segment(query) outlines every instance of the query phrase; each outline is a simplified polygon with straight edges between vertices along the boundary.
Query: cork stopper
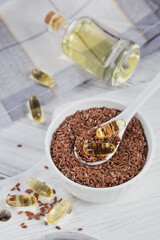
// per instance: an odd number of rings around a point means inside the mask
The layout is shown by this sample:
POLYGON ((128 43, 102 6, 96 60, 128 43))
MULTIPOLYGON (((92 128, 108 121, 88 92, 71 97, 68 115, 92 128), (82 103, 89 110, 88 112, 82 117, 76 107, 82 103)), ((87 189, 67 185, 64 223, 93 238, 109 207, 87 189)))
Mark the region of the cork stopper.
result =
POLYGON ((50 11, 46 16, 44 20, 46 24, 50 24, 49 23, 53 15, 55 15, 55 12, 51 11, 50 11))
POLYGON ((56 13, 52 11, 51 11, 46 15, 45 19, 45 23, 49 25, 49 27, 53 28, 51 29, 57 30, 61 24, 64 20, 64 19, 63 15, 62 17, 60 13, 56 13))

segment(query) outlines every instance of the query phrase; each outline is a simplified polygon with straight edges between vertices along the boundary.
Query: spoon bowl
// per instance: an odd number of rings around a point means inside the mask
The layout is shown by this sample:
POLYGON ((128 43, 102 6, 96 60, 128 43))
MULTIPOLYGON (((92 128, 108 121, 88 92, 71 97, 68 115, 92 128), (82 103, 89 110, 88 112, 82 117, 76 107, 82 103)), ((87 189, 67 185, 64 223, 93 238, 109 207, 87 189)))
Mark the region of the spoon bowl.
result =
MULTIPOLYGON (((121 141, 126 128, 127 127, 125 123, 125 126, 122 131, 121 131, 117 133, 120 139, 120 140, 114 148, 112 152, 107 154, 105 159, 100 161, 92 162, 87 162, 82 159, 79 160, 84 164, 88 165, 89 166, 93 166, 105 163, 107 161, 111 158, 113 157, 113 156, 116 152, 119 146, 121 141)), ((113 121, 119 120, 120 118, 118 117, 122 114, 119 114, 119 115, 114 118, 113 118, 106 122, 100 125, 100 127, 101 127, 110 123, 113 121)), ((77 154, 76 148, 74 145, 74 154, 77 159, 79 159, 78 152, 77 154)), ((97 132, 98 128, 99 127, 95 127, 95 132, 97 132)), ((86 154, 85 151, 84 152, 84 154, 86 154)), ((109 144, 108 142, 107 144, 109 144)), ((82 148, 84 149, 84 147, 82 148)))

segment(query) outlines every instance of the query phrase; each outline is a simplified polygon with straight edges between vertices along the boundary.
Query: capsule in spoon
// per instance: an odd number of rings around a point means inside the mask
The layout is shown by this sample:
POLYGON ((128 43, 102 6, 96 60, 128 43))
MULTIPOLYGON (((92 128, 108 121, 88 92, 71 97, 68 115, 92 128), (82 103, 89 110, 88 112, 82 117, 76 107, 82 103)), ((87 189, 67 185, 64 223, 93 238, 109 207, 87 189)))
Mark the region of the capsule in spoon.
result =
POLYGON ((115 146, 114 145, 110 143, 105 143, 94 142, 90 143, 87 143, 83 145, 83 149, 84 153, 88 155, 101 156, 105 156, 109 154, 112 154, 114 151, 115 150, 115 146))
POLYGON ((97 129, 96 134, 98 138, 106 138, 111 136, 115 134, 120 132, 121 131, 125 128, 126 124, 125 120, 121 119, 117 119, 117 120, 110 122, 107 124, 102 125, 97 129))

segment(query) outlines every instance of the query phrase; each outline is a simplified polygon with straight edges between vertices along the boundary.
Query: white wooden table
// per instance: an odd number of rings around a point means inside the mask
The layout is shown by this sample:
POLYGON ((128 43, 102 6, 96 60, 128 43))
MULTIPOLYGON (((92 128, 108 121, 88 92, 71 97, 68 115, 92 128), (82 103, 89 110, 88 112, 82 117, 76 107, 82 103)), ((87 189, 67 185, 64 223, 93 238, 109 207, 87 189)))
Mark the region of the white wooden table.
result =
MULTIPOLYGON (((145 114, 153 129, 156 139, 156 153, 152 164, 145 178, 145 183, 141 188, 141 190, 136 192, 129 198, 121 202, 109 204, 90 204, 74 198, 73 199, 76 203, 77 209, 73 209, 73 213, 72 225, 83 226, 84 228, 84 233, 95 237, 100 240, 118 240, 160 240, 160 162, 159 158, 160 154, 160 88, 141 110, 145 114)), ((51 103, 43 107, 44 119, 43 123, 35 123, 27 116, 0 130, 0 177, 5 178, 14 176, 27 170, 37 163, 45 155, 44 148, 44 141, 47 128, 51 120, 51 116, 55 108, 60 104, 95 95, 106 93, 106 96, 122 101, 128 104, 144 87, 148 81, 152 79, 159 70, 160 57, 160 53, 158 52, 152 56, 141 61, 134 75, 128 83, 129 88, 125 86, 119 89, 117 94, 114 89, 106 87, 101 83, 92 81, 84 83, 83 85, 78 87, 71 92, 51 103), (17 148, 17 144, 22 144, 21 148, 17 148), (122 94, 121 90, 125 91, 122 94)), ((72 230, 72 226, 69 226, 68 230, 72 230)), ((0 183, 2 184, 3 180, 0 183)))

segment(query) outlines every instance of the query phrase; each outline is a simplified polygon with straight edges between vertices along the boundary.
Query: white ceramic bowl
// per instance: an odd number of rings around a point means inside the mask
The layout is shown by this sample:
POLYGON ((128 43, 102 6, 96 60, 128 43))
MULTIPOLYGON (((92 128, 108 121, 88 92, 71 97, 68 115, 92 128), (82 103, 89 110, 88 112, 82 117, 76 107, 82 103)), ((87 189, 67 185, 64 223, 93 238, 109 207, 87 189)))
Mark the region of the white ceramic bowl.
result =
POLYGON ((136 116, 141 122, 143 126, 149 149, 148 148, 148 153, 147 157, 146 162, 142 170, 139 174, 129 181, 120 185, 107 188, 94 188, 81 185, 74 182, 69 179, 62 174, 57 168, 53 162, 50 153, 50 147, 52 135, 68 115, 74 114, 77 110, 81 110, 86 109, 93 107, 102 107, 104 106, 110 108, 115 108, 121 110, 123 110, 126 106, 115 101, 109 100, 105 98, 94 98, 90 99, 86 99, 82 101, 78 101, 73 103, 67 104, 59 108, 55 113, 52 121, 47 131, 45 142, 45 149, 48 161, 49 161, 55 173, 66 190, 75 196, 86 201, 95 202, 111 202, 116 201, 131 193, 134 189, 138 187, 138 183, 142 178, 149 166, 153 158, 154 152, 154 141, 153 132, 150 126, 144 117, 139 113, 136 114, 136 116))

